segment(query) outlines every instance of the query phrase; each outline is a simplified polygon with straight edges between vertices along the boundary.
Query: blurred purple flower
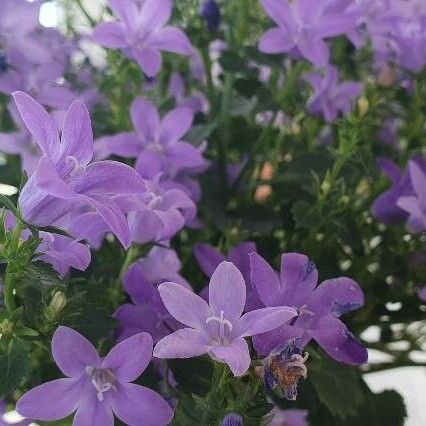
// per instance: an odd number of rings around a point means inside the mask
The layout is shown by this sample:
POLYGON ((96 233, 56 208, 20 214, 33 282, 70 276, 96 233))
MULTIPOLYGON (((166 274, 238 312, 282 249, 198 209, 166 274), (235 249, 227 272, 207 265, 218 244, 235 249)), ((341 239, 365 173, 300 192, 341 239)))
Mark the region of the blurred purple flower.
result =
POLYGON ((219 426, 244 426, 244 420, 242 416, 236 413, 230 413, 223 418, 219 426))
POLYGON ((307 344, 312 338, 332 357, 341 362, 354 365, 366 362, 367 358, 367 351, 356 339, 339 318, 343 314, 361 307, 364 303, 364 295, 358 284, 350 278, 342 277, 325 281, 317 287, 318 277, 318 272, 315 266, 306 255, 295 253, 286 253, 281 256, 281 270, 279 276, 262 257, 257 254, 250 254, 251 268, 251 281, 261 300, 265 306, 291 306, 298 310, 298 317, 292 321, 268 333, 255 336, 253 342, 256 350, 262 355, 266 355, 290 339, 297 338, 301 340, 301 348, 307 344))
POLYGON ((162 284, 157 288, 164 304, 173 317, 183 324, 189 327, 181 329, 165 337, 156 344, 154 351, 154 356, 161 359, 178 358, 189 358, 203 355, 208 353, 213 359, 227 364, 235 376, 241 376, 248 370, 251 361, 248 345, 244 338, 276 328, 296 315, 296 311, 290 307, 269 308, 252 311, 242 316, 246 300, 246 288, 243 276, 234 264, 227 262, 222 262, 212 275, 209 287, 209 305, 200 297, 180 285, 171 282, 162 284))
POLYGON ((81 205, 89 206, 100 214, 123 245, 128 248, 130 241, 130 234, 126 217, 111 197, 118 194, 139 193, 144 192, 144 184, 137 172, 127 165, 111 161, 98 162, 90 164, 93 154, 93 137, 89 113, 84 105, 77 100, 70 106, 65 119, 61 139, 56 124, 42 106, 25 93, 17 92, 13 95, 19 111, 24 122, 38 144, 43 154, 36 171, 24 186, 19 197, 19 205, 26 221, 39 226, 50 226, 74 209, 81 205))
POLYGON ((149 77, 157 75, 161 69, 162 61, 161 51, 167 51, 184 55, 189 55, 193 54, 193 48, 188 38, 180 29, 166 25, 172 14, 172 0, 146 0, 141 4, 131 0, 108 0, 108 5, 120 19, 120 21, 102 23, 95 28, 93 35, 94 40, 105 47, 116 49, 122 49, 126 55, 137 62, 144 73, 149 77))
POLYGON ((426 302, 426 286, 422 288, 418 291, 418 297, 419 297, 421 301, 426 302))
POLYGON ((200 14, 204 19, 206 21, 207 27, 210 32, 216 32, 220 24, 221 16, 220 10, 219 6, 215 0, 204 0, 200 8, 200 14))
POLYGON ((299 409, 286 409, 284 410, 275 405, 273 412, 274 416, 268 426, 310 426, 307 419, 308 411, 299 409))
POLYGON ((272 0, 261 0, 262 5, 268 15, 278 26, 264 33, 259 42, 259 48, 262 52, 273 54, 290 52, 296 48, 302 56, 317 66, 323 66, 327 64, 330 56, 329 48, 324 39, 344 34, 357 26, 357 15, 353 13, 341 13, 328 10, 327 2, 322 2, 315 0, 296 0, 291 2, 272 0))
POLYGON ((425 168, 422 168, 416 161, 410 160, 408 168, 412 186, 414 191, 414 195, 405 195, 398 199, 397 206, 409 214, 407 225, 412 232, 421 232, 426 230, 426 173, 425 168))
POLYGON ((351 110, 353 100, 362 93, 362 84, 354 82, 345 82, 339 83, 338 71, 336 67, 332 66, 326 66, 323 76, 319 73, 312 73, 306 76, 307 81, 313 86, 315 92, 309 101, 308 106, 309 111, 316 115, 323 115, 328 122, 333 122, 338 117, 339 113, 348 114, 351 110))
POLYGON ((170 78, 169 82, 168 93, 175 101, 177 106, 181 107, 185 107, 190 109, 194 111, 194 113, 207 113, 210 108, 208 101, 204 94, 200 92, 196 92, 192 95, 186 97, 185 87, 185 83, 180 73, 173 72, 170 78))
POLYGON ((74 425, 114 426, 114 414, 124 423, 135 426, 146 423, 158 425, 167 425, 173 419, 173 411, 165 400, 151 389, 131 383, 143 373, 152 358, 152 338, 146 333, 141 333, 124 340, 113 348, 105 358, 100 358, 96 350, 89 341, 72 329, 61 326, 55 332, 52 339, 52 355, 60 370, 68 377, 47 382, 34 388, 22 396, 17 404, 17 410, 21 415, 41 421, 50 421, 62 419, 75 412, 74 425))
MULTIPOLYGON (((247 287, 246 290, 247 294, 246 299, 245 311, 255 310, 263 305, 260 301, 256 292, 252 287, 250 281, 250 261, 249 254, 256 252, 256 244, 250 241, 246 242, 241 243, 229 250, 227 256, 225 256, 211 245, 200 243, 194 244, 194 254, 200 267, 206 276, 210 278, 220 263, 227 260, 233 263, 243 275, 247 287)), ((208 286, 202 292, 202 297, 207 300, 208 296, 208 286)))

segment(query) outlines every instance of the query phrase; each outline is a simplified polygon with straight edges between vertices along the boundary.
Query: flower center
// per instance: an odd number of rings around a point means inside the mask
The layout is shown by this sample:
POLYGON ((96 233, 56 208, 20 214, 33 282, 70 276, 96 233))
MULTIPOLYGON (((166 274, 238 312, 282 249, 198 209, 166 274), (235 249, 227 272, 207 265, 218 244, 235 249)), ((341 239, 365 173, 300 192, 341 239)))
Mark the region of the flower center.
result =
POLYGON ((70 168, 69 175, 69 177, 73 178, 75 177, 85 170, 85 166, 80 165, 79 161, 78 160, 75 156, 67 156, 65 160, 65 164, 70 168))
POLYGON ((165 148, 162 144, 157 141, 150 142, 148 146, 151 151, 157 154, 164 154, 165 152, 165 148))
POLYGON ((147 205, 150 209, 154 209, 156 208, 162 203, 163 199, 164 198, 160 195, 151 192, 147 194, 149 198, 149 202, 148 200, 147 205))
POLYGON ((101 402, 105 399, 103 394, 107 392, 111 389, 116 390, 116 385, 115 387, 116 380, 115 376, 110 369, 100 369, 89 366, 86 367, 86 371, 90 378, 92 383, 95 388, 97 392, 97 399, 101 402))
POLYGON ((229 328, 229 332, 231 332, 233 328, 232 323, 228 320, 225 317, 225 312, 221 309, 220 316, 216 316, 212 315, 206 319, 206 324, 208 324, 213 321, 214 322, 218 322, 219 324, 219 341, 221 345, 225 344, 226 340, 225 338, 226 326, 229 328))

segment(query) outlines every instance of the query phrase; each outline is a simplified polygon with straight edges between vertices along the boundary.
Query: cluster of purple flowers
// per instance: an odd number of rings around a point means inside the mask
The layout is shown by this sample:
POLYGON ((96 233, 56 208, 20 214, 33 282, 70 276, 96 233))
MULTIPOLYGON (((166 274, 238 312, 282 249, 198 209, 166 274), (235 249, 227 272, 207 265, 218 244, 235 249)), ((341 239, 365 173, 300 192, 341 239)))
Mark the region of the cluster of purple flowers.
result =
MULTIPOLYGON (((344 314, 363 307, 365 297, 358 283, 344 276, 318 283, 318 270, 307 256, 297 253, 282 253, 279 273, 259 255, 254 242, 242 242, 224 255, 214 247, 199 242, 193 251, 201 269, 211 282, 197 295, 181 273, 181 263, 170 241, 185 227, 201 227, 196 210, 202 194, 196 177, 210 166, 204 155, 206 143, 195 146, 185 139, 192 127, 196 114, 206 114, 211 106, 201 92, 186 93, 184 78, 178 72, 171 73, 168 94, 176 102, 173 109, 162 111, 150 100, 147 84, 143 96, 135 96, 129 110, 132 130, 94 139, 88 107, 103 99, 90 86, 92 75, 82 65, 74 77, 78 76, 78 90, 68 81, 72 55, 79 47, 56 31, 38 27, 39 3, 22 0, 0 0, 0 92, 13 96, 8 108, 18 130, 0 134, 0 152, 20 156, 28 178, 19 195, 18 207, 26 223, 40 227, 54 226, 66 230, 69 237, 42 231, 37 256, 65 276, 72 267, 83 271, 90 265, 91 251, 99 249, 105 236, 112 233, 126 250, 133 244, 154 244, 148 254, 129 266, 122 283, 130 300, 116 310, 118 344, 102 359, 88 340, 70 328, 58 327, 52 339, 52 356, 66 378, 45 383, 24 394, 17 404, 18 413, 40 421, 61 419, 75 412, 74 425, 114 425, 114 415, 127 424, 167 425, 173 417, 173 409, 158 393, 133 383, 153 359, 189 358, 207 355, 217 362, 226 364, 236 378, 248 373, 254 352, 263 359, 262 376, 268 391, 280 386, 287 400, 296 399, 298 380, 307 376, 305 348, 313 340, 336 360, 354 366, 367 362, 367 351, 340 319, 344 314), (58 396, 52 405, 51 394, 58 396)), ((345 37, 358 48, 371 39, 378 68, 396 66, 415 72, 424 67, 426 55, 411 54, 426 47, 426 8, 421 1, 382 0, 375 2, 343 0, 260 0, 265 11, 276 25, 261 36, 259 50, 268 54, 288 54, 291 58, 308 60, 313 70, 303 77, 314 89, 307 107, 312 114, 323 116, 326 122, 334 122, 340 114, 350 114, 353 100, 362 95, 362 83, 343 80, 330 56, 331 39, 345 37)), ((162 68, 162 51, 190 57, 193 76, 202 87, 207 77, 200 56, 182 30, 168 24, 172 13, 172 0, 107 0, 116 20, 98 24, 91 37, 104 48, 119 49, 129 60, 135 61, 152 85, 162 68)), ((426 231, 426 161, 416 156, 402 173, 390 159, 380 159, 380 167, 391 180, 393 186, 379 197, 373 205, 373 215, 383 223, 405 222, 412 232, 426 231)), ((276 407, 272 424, 306 425, 306 411, 281 411, 276 407)), ((221 12, 216 1, 205 1, 200 11, 210 31, 218 31, 221 12)), ((212 83, 221 87, 219 56, 228 46, 218 39, 211 44, 212 83)), ((222 425, 243 424, 241 416, 233 412, 223 420, 222 425)), ((269 80, 269 68, 259 68, 260 80, 269 80)), ((6 219, 7 230, 15 228, 15 220, 9 212, 6 219)), ((20 239, 29 239, 29 231, 24 230, 20 239)))

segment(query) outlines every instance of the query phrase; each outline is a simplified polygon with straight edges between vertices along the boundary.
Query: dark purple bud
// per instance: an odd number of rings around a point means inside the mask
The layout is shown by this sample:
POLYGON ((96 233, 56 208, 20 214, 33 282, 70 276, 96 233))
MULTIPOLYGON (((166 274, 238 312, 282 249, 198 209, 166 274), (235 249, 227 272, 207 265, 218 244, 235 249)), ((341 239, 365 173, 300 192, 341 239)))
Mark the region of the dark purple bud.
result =
POLYGON ((221 17, 220 10, 218 5, 215 0, 205 0, 201 6, 200 14, 204 19, 210 32, 216 32, 219 26, 221 17))
POLYGON ((8 61, 6 53, 0 50, 0 74, 3 73, 5 73, 8 69, 8 61))
POLYGON ((297 388, 298 382, 301 377, 306 378, 307 374, 307 370, 305 363, 308 353, 302 353, 302 350, 298 347, 294 341, 291 341, 279 346, 271 352, 269 356, 264 360, 263 373, 263 378, 267 391, 274 390, 277 386, 281 389, 285 398, 289 400, 295 400, 297 396, 297 388))
POLYGON ((244 426, 244 424, 243 417, 240 415, 236 413, 230 413, 224 418, 220 424, 220 426, 244 426))

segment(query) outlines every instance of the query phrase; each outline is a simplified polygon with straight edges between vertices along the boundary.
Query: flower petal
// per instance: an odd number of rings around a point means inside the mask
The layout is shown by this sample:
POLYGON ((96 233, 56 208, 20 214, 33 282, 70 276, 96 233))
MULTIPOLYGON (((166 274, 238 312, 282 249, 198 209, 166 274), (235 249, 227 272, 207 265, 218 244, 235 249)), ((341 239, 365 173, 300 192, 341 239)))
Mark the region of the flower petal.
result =
POLYGON ((114 195, 118 194, 139 193, 145 190, 144 182, 137 172, 131 167, 125 164, 115 161, 107 161, 94 162, 88 166, 83 173, 77 177, 73 183, 74 190, 79 193, 83 193, 88 195, 101 194, 109 194, 114 195))
POLYGON ((53 119, 42 106, 31 97, 25 93, 21 92, 15 92, 12 94, 19 112, 26 126, 40 147, 44 154, 50 157, 52 161, 56 161, 58 158, 60 145, 59 142, 59 131, 53 119))
POLYGON ((292 13, 290 7, 290 5, 285 2, 278 2, 275 0, 261 0, 261 3, 266 12, 272 20, 274 20, 277 24, 281 26, 285 26, 289 19, 291 19, 292 13))
POLYGON ((114 412, 120 420, 126 424, 133 426, 140 425, 151 425, 159 426, 168 425, 173 418, 173 410, 164 398, 157 393, 150 389, 139 385, 128 383, 123 384, 121 383, 115 393, 111 395, 111 405, 114 412))
POLYGON ((151 40, 151 44, 152 48, 166 51, 183 55, 192 55, 194 51, 190 41, 184 32, 178 28, 169 26, 167 26, 155 33, 151 40))
POLYGON ((194 114, 192 110, 188 108, 181 107, 175 109, 171 111, 165 115, 161 122, 160 135, 160 140, 165 143, 175 142, 179 140, 189 131, 191 127, 193 122, 194 114))
POLYGON ((172 4, 171 0, 145 0, 141 10, 141 13, 143 21, 143 25, 151 29, 161 27, 165 25, 169 20, 171 16, 172 10, 172 4))
POLYGON ((72 156, 76 158, 80 165, 87 165, 91 160, 93 156, 93 134, 90 116, 86 106, 81 101, 74 101, 69 108, 66 114, 62 133, 61 146, 61 156, 64 160, 68 156, 72 156))
POLYGON ((211 277, 211 276, 220 263, 226 260, 225 256, 221 254, 218 250, 207 244, 199 243, 194 244, 194 254, 199 265, 202 270, 206 276, 211 277))
POLYGON ((117 16, 125 22, 128 27, 132 27, 132 26, 137 24, 137 20, 139 13, 138 6, 134 1, 130 0, 108 0, 108 5, 114 12, 117 16))
POLYGON ((181 169, 185 168, 188 169, 193 169, 202 167, 205 163, 205 161, 200 150, 188 143, 184 142, 174 142, 168 149, 167 153, 170 161, 176 168, 181 169))
POLYGON ((252 311, 245 314, 241 317, 233 331, 233 336, 245 337, 267 332, 279 327, 297 315, 297 311, 290 307, 269 307, 252 311))
POLYGON ((96 350, 90 342, 83 336, 69 327, 61 326, 56 329, 52 339, 52 354, 56 363, 62 372, 67 376, 72 377, 80 375, 84 371, 87 366, 98 367, 101 361, 99 356, 96 350))
POLYGON ((92 36, 95 42, 105 47, 116 49, 123 48, 127 47, 127 42, 125 36, 125 29, 122 23, 116 22, 105 22, 98 25, 94 30, 92 36))
POLYGON ((156 48, 148 48, 141 51, 133 50, 133 55, 136 61, 142 70, 147 76, 151 78, 156 76, 159 72, 161 68, 162 62, 162 57, 160 51, 156 48))
POLYGON ((277 273, 271 267, 261 256, 256 253, 250 254, 250 271, 251 282, 258 294, 261 301, 267 306, 276 306, 280 296, 281 288, 277 273))
POLYGON ((310 334, 327 353, 337 361, 352 365, 358 365, 367 362, 368 356, 366 348, 360 344, 353 335, 341 321, 333 316, 329 315, 316 321, 314 330, 310 330, 310 334))
POLYGON ((166 336, 157 343, 154 348, 154 356, 163 359, 186 358, 190 358, 200 356, 208 352, 211 346, 207 336, 202 332, 189 328, 185 328, 176 331, 173 333, 166 336))
POLYGON ((98 139, 95 144, 96 159, 105 159, 112 155, 115 155, 126 158, 133 158, 138 156, 144 147, 135 132, 126 132, 111 136, 105 136, 98 139))
POLYGON ((235 265, 230 262, 222 262, 214 272, 210 280, 209 289, 209 304, 213 315, 221 317, 221 311, 225 312, 223 316, 233 324, 235 324, 241 316, 245 305, 246 297, 246 287, 244 279, 241 273, 235 265))
POLYGON ((415 161, 409 161, 409 171, 413 187, 418 198, 419 198, 420 204, 423 208, 426 208, 426 175, 415 161))
POLYGON ((326 65, 329 59, 330 53, 329 48, 326 42, 320 39, 316 40, 313 40, 306 44, 301 44, 297 45, 298 48, 303 56, 310 61, 315 65, 319 67, 326 65))
POLYGON ((208 304, 200 297, 188 289, 179 284, 168 282, 159 285, 158 289, 161 298, 165 306, 172 316, 182 323, 190 327, 202 330, 206 327, 206 320, 210 315, 210 310, 208 304))
POLYGON ((230 368, 233 374, 237 377, 241 376, 247 372, 250 366, 251 360, 248 345, 245 339, 240 337, 233 340, 229 345, 216 347, 211 350, 211 354, 217 359, 222 362, 226 363, 230 368))
POLYGON ((346 277, 341 277, 334 279, 326 280, 318 286, 307 303, 307 309, 312 311, 319 315, 323 315, 331 313, 338 317, 352 310, 360 308, 364 303, 364 294, 358 283, 351 279, 346 277))
POLYGON ((145 370, 152 358, 153 343, 152 338, 148 333, 139 333, 117 344, 108 354, 103 361, 102 367, 111 369, 118 380, 124 382, 130 382, 137 379, 145 370))
POLYGON ((280 28, 271 28, 264 33, 261 37, 259 41, 259 50, 264 53, 273 54, 282 53, 288 51, 294 47, 294 43, 292 39, 289 35, 284 29, 280 28))
POLYGON ((160 124, 160 118, 157 110, 154 104, 147 100, 139 97, 133 101, 131 108, 131 117, 133 125, 139 134, 141 136, 147 141, 153 140, 157 138, 159 132, 160 124))
POLYGON ((19 414, 25 417, 36 420, 47 421, 59 420, 68 416, 77 409, 79 402, 82 386, 82 382, 74 379, 66 378, 47 382, 34 388, 22 396, 17 403, 16 408, 19 414))

